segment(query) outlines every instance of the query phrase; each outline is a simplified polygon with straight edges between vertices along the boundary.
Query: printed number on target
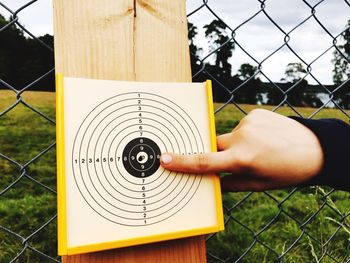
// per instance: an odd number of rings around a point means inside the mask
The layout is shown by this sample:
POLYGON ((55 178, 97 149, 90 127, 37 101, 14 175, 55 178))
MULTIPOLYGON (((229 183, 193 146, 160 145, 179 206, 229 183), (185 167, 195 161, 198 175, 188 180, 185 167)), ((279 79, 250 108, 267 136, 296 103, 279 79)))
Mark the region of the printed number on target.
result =
POLYGON ((214 118, 211 85, 209 81, 205 83, 148 83, 69 78, 57 75, 57 108, 58 194, 58 243, 60 255, 68 255, 136 245, 216 232, 223 229, 223 218, 219 180, 215 175, 200 175, 172 172, 164 169, 160 164, 160 157, 162 152, 172 152, 184 155, 193 155, 210 152, 216 150, 214 118))

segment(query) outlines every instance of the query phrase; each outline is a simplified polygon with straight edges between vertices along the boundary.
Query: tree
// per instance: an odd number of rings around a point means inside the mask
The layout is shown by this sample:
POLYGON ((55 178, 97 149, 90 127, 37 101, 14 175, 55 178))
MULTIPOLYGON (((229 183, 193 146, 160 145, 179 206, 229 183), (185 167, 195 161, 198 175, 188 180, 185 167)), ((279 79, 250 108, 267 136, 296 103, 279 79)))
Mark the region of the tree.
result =
MULTIPOLYGON (((11 85, 18 89, 21 89, 53 68, 54 64, 54 56, 52 51, 43 46, 40 42, 35 39, 26 38, 23 33, 23 31, 13 24, 1 31, 0 36, 0 78, 11 85)), ((30 89, 41 90, 47 90, 54 91, 54 74, 51 75, 32 85, 30 89)), ((53 36, 49 35, 43 36, 38 38, 48 45, 53 47, 53 36)), ((2 28, 10 23, 4 17, 0 15, 0 28, 2 28)))
POLYGON ((231 75, 231 69, 232 69, 231 65, 228 61, 231 56, 232 56, 232 52, 234 48, 234 42, 229 40, 230 38, 226 31, 228 26, 221 20, 214 20, 209 24, 204 26, 205 31, 205 35, 208 39, 208 42, 210 46, 210 51, 215 51, 213 50, 219 49, 215 53, 215 65, 217 68, 221 68, 223 75, 231 75))
POLYGON ((188 37, 189 43, 190 53, 196 56, 201 49, 202 48, 197 47, 194 42, 196 37, 198 33, 198 29, 194 24, 189 22, 188 25, 188 37))
POLYGON ((192 73, 196 73, 201 69, 198 57, 200 52, 202 51, 202 48, 198 47, 195 43, 195 38, 197 35, 198 34, 197 27, 193 24, 189 22, 188 25, 188 37, 189 43, 190 57, 192 73))
MULTIPOLYGON (((238 69, 238 74, 237 74, 240 79, 244 81, 252 77, 256 74, 257 70, 257 67, 255 66, 253 66, 248 63, 245 63, 241 65, 239 71, 238 69)), ((256 79, 256 76, 255 77, 256 79)))
POLYGON ((214 100, 218 102, 225 102, 231 98, 231 95, 228 89, 228 87, 237 85, 237 79, 232 76, 232 68, 230 63, 228 62, 232 55, 232 52, 234 48, 234 43, 230 39, 229 35, 227 32, 228 27, 223 21, 219 20, 213 20, 212 22, 204 26, 205 32, 205 37, 208 39, 209 49, 210 52, 216 51, 213 55, 214 59, 214 64, 210 62, 205 64, 205 71, 210 75, 213 80, 213 92, 214 100))
POLYGON ((262 97, 261 88, 261 82, 259 78, 258 78, 256 74, 258 70, 256 66, 253 66, 248 63, 243 63, 240 67, 237 74, 234 76, 240 79, 242 83, 244 83, 242 87, 237 91, 235 95, 236 99, 235 101, 243 103, 256 104, 257 102, 262 103, 263 98, 262 97))
POLYGON ((334 63, 333 76, 333 81, 336 86, 343 84, 343 86, 334 93, 334 100, 341 106, 347 109, 350 109, 350 85, 349 81, 345 82, 350 78, 350 20, 348 20, 346 28, 340 36, 338 41, 342 44, 337 45, 337 49, 332 53, 334 57, 332 61, 334 63))
POLYGON ((293 62, 295 63, 288 63, 285 70, 285 77, 280 80, 288 84, 282 89, 286 92, 287 96, 287 101, 293 106, 306 106, 304 102, 303 101, 303 97, 305 97, 305 95, 302 90, 305 86, 309 83, 304 79, 303 78, 307 72, 304 68, 302 64, 298 62, 293 62), (289 89, 292 88, 291 90, 289 89))
POLYGON ((316 92, 312 90, 308 84, 308 80, 304 79, 307 72, 302 64, 298 62, 289 63, 286 68, 285 73, 285 77, 280 80, 284 82, 288 85, 282 86, 282 89, 286 92, 285 95, 287 95, 287 101, 293 106, 303 106, 318 107, 322 106, 321 100, 316 96, 316 92))
MULTIPOLYGON (((288 64, 285 71, 285 77, 280 80, 283 81, 287 83, 295 83, 301 80, 303 77, 307 72, 301 63, 288 63, 288 64)), ((306 82, 307 85, 307 81, 304 79, 302 80, 306 82)))
MULTIPOLYGON (((24 36, 22 31, 17 28, 14 24, 12 24, 2 31, 0 35, 0 78, 11 84, 17 85, 18 83, 17 81, 11 82, 18 77, 17 70, 18 72, 18 66, 21 65, 21 57, 25 56, 26 50, 25 48, 26 44, 26 39, 24 36)), ((11 21, 7 21, 1 14, 0 17, 0 29, 7 25, 11 21)))
POLYGON ((338 50, 333 51, 334 58, 333 60, 334 64, 333 75, 333 80, 336 85, 337 85, 341 84, 344 80, 350 78, 350 20, 348 20, 347 27, 340 36, 339 42, 343 42, 341 43, 343 44, 337 45, 338 50))
MULTIPOLYGON (((26 81, 32 81, 37 78, 41 76, 47 72, 54 67, 54 53, 43 45, 39 43, 36 39, 27 39, 27 48, 29 52, 23 65, 19 68, 21 76, 25 79, 26 83, 29 83, 26 81)), ((49 74, 51 75, 43 79, 38 83, 31 88, 38 90, 37 89, 54 91, 54 74, 49 74)), ((47 34, 37 38, 49 46, 53 48, 53 36, 47 34)))

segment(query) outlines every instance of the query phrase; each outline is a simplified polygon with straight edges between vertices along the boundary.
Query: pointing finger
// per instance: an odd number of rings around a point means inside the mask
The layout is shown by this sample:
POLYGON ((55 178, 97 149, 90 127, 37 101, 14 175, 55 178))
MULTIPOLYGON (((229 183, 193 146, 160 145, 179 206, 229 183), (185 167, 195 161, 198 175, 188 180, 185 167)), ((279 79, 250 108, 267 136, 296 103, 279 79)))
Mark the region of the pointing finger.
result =
POLYGON ((163 153, 160 160, 163 167, 168 170, 181 172, 194 173, 215 173, 228 170, 230 165, 232 165, 233 159, 229 160, 230 156, 227 152, 223 151, 221 152, 211 153, 192 155, 182 155, 170 153, 163 153))

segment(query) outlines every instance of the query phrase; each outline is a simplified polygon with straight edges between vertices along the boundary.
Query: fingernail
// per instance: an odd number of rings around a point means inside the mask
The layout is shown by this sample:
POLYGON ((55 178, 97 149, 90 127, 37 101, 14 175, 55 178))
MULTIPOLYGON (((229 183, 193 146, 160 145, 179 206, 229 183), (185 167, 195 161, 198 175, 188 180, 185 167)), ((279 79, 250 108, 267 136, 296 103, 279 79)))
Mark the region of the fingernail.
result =
POLYGON ((172 159, 172 156, 168 154, 162 154, 161 157, 161 162, 162 164, 166 164, 166 165, 170 163, 171 163, 172 159))

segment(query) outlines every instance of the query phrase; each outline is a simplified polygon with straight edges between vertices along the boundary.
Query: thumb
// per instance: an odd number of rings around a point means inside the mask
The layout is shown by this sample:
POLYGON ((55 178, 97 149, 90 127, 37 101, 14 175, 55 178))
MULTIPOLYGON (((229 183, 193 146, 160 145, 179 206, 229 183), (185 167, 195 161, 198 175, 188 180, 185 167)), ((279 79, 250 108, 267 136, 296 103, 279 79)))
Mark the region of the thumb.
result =
POLYGON ((227 171, 230 166, 230 160, 229 158, 230 154, 225 151, 210 153, 191 155, 182 155, 171 153, 164 153, 161 155, 160 162, 163 167, 168 170, 173 171, 192 173, 217 173, 223 171, 227 171))

